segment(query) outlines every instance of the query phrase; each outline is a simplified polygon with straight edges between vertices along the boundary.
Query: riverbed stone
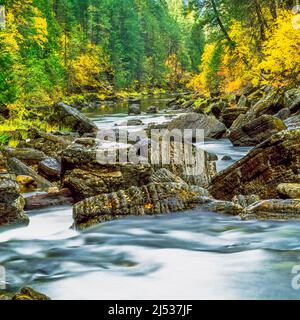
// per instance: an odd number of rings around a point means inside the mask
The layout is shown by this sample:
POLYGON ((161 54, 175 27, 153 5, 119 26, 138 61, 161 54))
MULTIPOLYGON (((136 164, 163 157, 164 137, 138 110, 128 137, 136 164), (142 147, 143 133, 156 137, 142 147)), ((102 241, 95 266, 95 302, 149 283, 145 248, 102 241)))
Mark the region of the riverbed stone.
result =
POLYGON ((128 111, 128 115, 140 115, 141 113, 141 108, 139 104, 131 104, 130 106, 129 104, 128 111))
POLYGON ((23 209, 25 204, 24 199, 21 195, 19 186, 16 180, 16 176, 9 174, 0 174, 0 226, 17 225, 26 225, 30 222, 28 216, 24 213, 23 209))
POLYGON ((3 153, 7 158, 12 157, 16 158, 30 165, 35 164, 44 159, 46 156, 44 152, 31 148, 20 148, 4 147, 2 150, 3 153))
POLYGON ((274 199, 278 198, 277 186, 282 183, 300 183, 300 129, 294 130, 286 130, 274 135, 250 151, 245 157, 238 161, 228 168, 213 177, 209 190, 214 198, 225 200, 230 200, 237 194, 248 195, 255 194, 261 197, 261 199, 274 199))
POLYGON ((194 113, 188 113, 179 116, 171 121, 168 125, 168 130, 181 130, 183 133, 185 129, 193 129, 193 138, 196 138, 196 129, 204 130, 204 138, 222 138, 226 132, 226 128, 224 124, 218 120, 215 116, 211 115, 202 114, 194 113))
POLYGON ((64 189, 60 190, 54 190, 50 192, 44 194, 34 195, 30 197, 26 197, 25 200, 25 210, 37 210, 43 208, 54 206, 58 206, 71 205, 74 203, 74 199, 72 198, 72 194, 70 190, 68 189, 64 189))
POLYGON ((282 183, 277 186, 277 190, 280 196, 285 198, 296 199, 300 199, 300 183, 282 183))
POLYGON ((87 199, 74 205, 73 209, 74 227, 80 229, 86 228, 95 224, 116 219, 130 215, 151 215, 175 212, 193 208, 197 205, 197 197, 203 196, 203 189, 196 187, 173 183, 151 183, 141 187, 132 187, 128 189, 101 195, 87 199))
POLYGON ((270 199, 268 200, 264 200, 257 202, 250 206, 245 209, 240 215, 243 220, 250 220, 254 219, 259 220, 281 220, 300 219, 300 199, 285 200, 277 199, 270 199))
POLYGON ((250 122, 235 129, 231 130, 229 137, 230 140, 234 146, 254 146, 262 142, 270 137, 275 134, 287 128, 283 121, 275 117, 268 115, 263 115, 258 118, 250 122))
POLYGON ((56 159, 52 157, 46 157, 45 159, 39 162, 38 167, 38 172, 42 175, 44 176, 51 181, 55 181, 59 179, 60 179, 61 169, 61 162, 56 159))
POLYGON ((53 184, 49 181, 40 175, 31 168, 17 158, 9 158, 7 162, 9 167, 10 171, 17 175, 29 176, 33 178, 36 182, 38 187, 42 189, 48 190, 49 188, 53 187, 53 184))

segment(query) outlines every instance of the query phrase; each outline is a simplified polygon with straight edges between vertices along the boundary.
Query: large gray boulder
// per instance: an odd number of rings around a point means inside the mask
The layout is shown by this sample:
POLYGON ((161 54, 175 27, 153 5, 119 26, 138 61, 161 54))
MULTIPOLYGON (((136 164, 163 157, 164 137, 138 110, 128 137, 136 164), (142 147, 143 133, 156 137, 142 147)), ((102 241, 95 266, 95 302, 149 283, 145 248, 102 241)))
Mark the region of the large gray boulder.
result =
POLYGON ((168 130, 172 130, 177 129, 182 131, 182 132, 186 129, 192 129, 194 139, 196 136, 196 129, 200 129, 204 130, 204 134, 205 138, 216 138, 214 139, 222 138, 226 132, 226 128, 224 124, 218 120, 215 116, 211 115, 202 114, 194 113, 188 113, 179 116, 171 121, 168 125, 168 130))
POLYGON ((54 124, 69 128, 81 134, 82 135, 86 133, 90 133, 96 135, 98 129, 96 125, 88 118, 83 114, 74 108, 61 102, 54 106, 52 115, 49 117, 49 121, 54 124))

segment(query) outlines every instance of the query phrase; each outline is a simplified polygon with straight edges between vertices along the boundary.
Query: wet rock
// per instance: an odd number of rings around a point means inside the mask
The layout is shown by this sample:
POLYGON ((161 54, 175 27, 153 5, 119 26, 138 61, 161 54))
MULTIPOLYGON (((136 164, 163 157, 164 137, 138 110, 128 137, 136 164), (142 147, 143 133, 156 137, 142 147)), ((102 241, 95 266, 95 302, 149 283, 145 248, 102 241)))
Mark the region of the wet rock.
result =
POLYGON ((30 197, 25 198, 25 210, 35 210, 47 207, 55 206, 72 205, 74 202, 71 191, 68 189, 64 189, 57 191, 53 191, 46 194, 35 195, 30 197))
POLYGON ((232 201, 237 204, 245 208, 261 200, 259 196, 252 194, 254 195, 243 196, 245 195, 238 195, 233 198, 232 201))
POLYGON ((240 215, 243 220, 249 220, 253 219, 262 220, 283 220, 296 219, 300 219, 300 199, 296 200, 297 199, 291 200, 284 200, 273 199, 269 200, 265 200, 257 202, 250 206, 245 209, 240 215))
POLYGON ((87 199, 74 205, 73 210, 74 226, 79 229, 85 228, 95 224, 131 215, 150 215, 168 213, 193 208, 197 205, 197 197, 203 196, 203 189, 201 188, 172 183, 153 183, 140 187, 134 187, 116 192, 101 195, 87 199))
POLYGON ((141 114, 141 110, 140 105, 136 104, 131 104, 133 105, 129 105, 128 110, 128 115, 139 115, 141 114))
POLYGON ((223 161, 232 161, 233 160, 231 156, 227 155, 224 155, 222 158, 223 161))
POLYGON ((138 119, 130 119, 126 121, 120 123, 119 126, 138 126, 143 125, 143 124, 142 120, 138 119))
POLYGON ((69 128, 81 134, 88 133, 92 133, 96 135, 98 129, 96 125, 88 118, 77 110, 68 105, 61 102, 54 106, 52 115, 49 118, 49 122, 52 123, 69 128))
POLYGON ((35 180, 32 177, 28 176, 20 175, 16 177, 16 181, 18 184, 22 193, 29 192, 37 189, 37 184, 35 180))
POLYGON ((300 183, 283 183, 278 185, 277 190, 280 196, 280 197, 294 199, 300 199, 300 183))
POLYGON ((15 225, 26 225, 29 223, 29 219, 27 215, 23 212, 24 204, 24 199, 21 195, 19 186, 14 175, 8 174, 1 174, 0 177, 0 226, 15 225))
POLYGON ((49 297, 29 287, 25 287, 21 289, 19 293, 15 294, 12 298, 12 300, 51 300, 49 297))
POLYGON ((285 107, 290 109, 291 113, 295 113, 299 111, 300 109, 300 89, 296 88, 289 90, 284 93, 284 103, 285 107))
POLYGON ((39 162, 38 167, 38 172, 42 175, 44 176, 51 181, 55 181, 59 179, 60 179, 61 169, 61 165, 59 161, 54 158, 50 157, 48 157, 43 160, 39 162))
POLYGON ((140 104, 141 102, 141 98, 129 97, 128 99, 128 103, 131 104, 140 104))
POLYGON ((286 126, 283 121, 275 117, 268 115, 264 115, 236 129, 231 130, 229 137, 230 140, 234 146, 254 146, 262 142, 270 137, 275 134, 281 131, 286 129, 286 126))
POLYGON ((248 195, 255 194, 259 196, 263 199, 278 199, 277 186, 282 183, 300 183, 300 129, 296 130, 287 130, 280 132, 250 151, 246 156, 225 170, 213 177, 209 190, 214 198, 225 200, 231 200, 234 196, 239 194, 248 195))
POLYGON ((212 153, 208 153, 208 157, 209 161, 218 161, 218 159, 219 159, 217 155, 212 153))
POLYGON ((210 211, 215 212, 232 215, 238 215, 243 211, 243 207, 236 203, 229 201, 211 200, 206 206, 206 208, 210 211))
POLYGON ((4 147, 2 150, 3 153, 7 158, 12 157, 16 158, 30 165, 36 164, 47 156, 41 151, 30 148, 18 148, 4 147))
POLYGON ((224 110, 227 106, 226 103, 222 102, 216 102, 218 103, 213 103, 213 104, 210 109, 210 111, 212 114, 213 115, 218 119, 220 118, 224 110))
POLYGON ((158 108, 155 106, 151 106, 147 108, 147 113, 150 114, 154 114, 158 113, 158 108))
POLYGON ((33 178, 36 182, 38 187, 42 189, 46 189, 46 190, 52 187, 53 187, 52 183, 44 178, 38 174, 30 167, 25 164, 16 158, 11 158, 7 160, 8 166, 11 171, 12 172, 17 175, 29 176, 33 178))
POLYGON ((196 129, 204 130, 204 134, 206 138, 216 138, 216 139, 220 138, 225 134, 226 130, 226 126, 213 116, 209 115, 194 113, 184 114, 179 116, 171 121, 168 125, 168 130, 181 130, 182 132, 186 129, 193 129, 193 137, 196 138, 196 129))
POLYGON ((300 113, 298 114, 297 112, 297 114, 291 117, 287 118, 284 122, 288 129, 296 129, 300 128, 300 113))
POLYGON ((284 108, 282 109, 276 114, 274 116, 282 120, 285 120, 290 117, 291 113, 289 108, 284 108))
POLYGON ((234 122, 241 114, 245 114, 248 110, 248 108, 234 107, 236 108, 229 108, 224 110, 221 116, 221 120, 225 125, 228 128, 230 128, 234 122))

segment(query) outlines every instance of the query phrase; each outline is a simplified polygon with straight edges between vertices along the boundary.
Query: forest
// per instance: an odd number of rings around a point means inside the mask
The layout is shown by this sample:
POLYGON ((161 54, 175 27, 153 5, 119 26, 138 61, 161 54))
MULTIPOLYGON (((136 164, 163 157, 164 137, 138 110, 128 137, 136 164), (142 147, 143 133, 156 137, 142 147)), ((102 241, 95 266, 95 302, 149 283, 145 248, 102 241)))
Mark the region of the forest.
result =
POLYGON ((0 33, 0 105, 6 105, 12 108, 24 105, 50 104, 72 94, 95 92, 100 96, 117 91, 144 91, 158 89, 173 90, 177 87, 186 87, 204 95, 218 92, 233 93, 250 84, 256 85, 264 83, 275 85, 290 85, 299 80, 299 20, 291 10, 294 1, 264 0, 192 0, 188 1, 176 0, 26 0, 7 0, 0 2, 6 8, 6 26, 0 33))

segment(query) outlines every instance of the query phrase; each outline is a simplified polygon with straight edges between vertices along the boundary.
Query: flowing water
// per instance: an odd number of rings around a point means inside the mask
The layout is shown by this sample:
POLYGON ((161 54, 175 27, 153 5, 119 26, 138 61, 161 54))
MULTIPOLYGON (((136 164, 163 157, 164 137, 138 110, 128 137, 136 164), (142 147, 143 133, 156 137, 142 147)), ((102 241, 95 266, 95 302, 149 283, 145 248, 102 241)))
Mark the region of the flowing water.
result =
MULTIPOLYGON (((300 265, 300 222, 260 222, 256 221, 244 222, 237 217, 223 215, 207 212, 200 208, 192 211, 175 214, 141 217, 131 217, 102 224, 81 232, 70 229, 72 222, 72 209, 68 207, 58 207, 30 212, 30 225, 25 228, 13 229, 0 233, 0 264, 6 268, 8 290, 17 290, 20 286, 28 285, 49 295, 54 299, 283 299, 299 299, 300 292, 292 287, 293 274, 292 270, 295 265, 300 265)), ((205 149, 220 156, 230 154, 235 162, 249 150, 232 147, 228 140, 206 142, 205 149)), ((100 113, 93 116, 99 127, 124 119, 124 114, 112 115, 100 113)), ((230 162, 218 161, 219 169, 225 168, 230 162)), ((158 114, 155 118, 164 117, 158 114)))

